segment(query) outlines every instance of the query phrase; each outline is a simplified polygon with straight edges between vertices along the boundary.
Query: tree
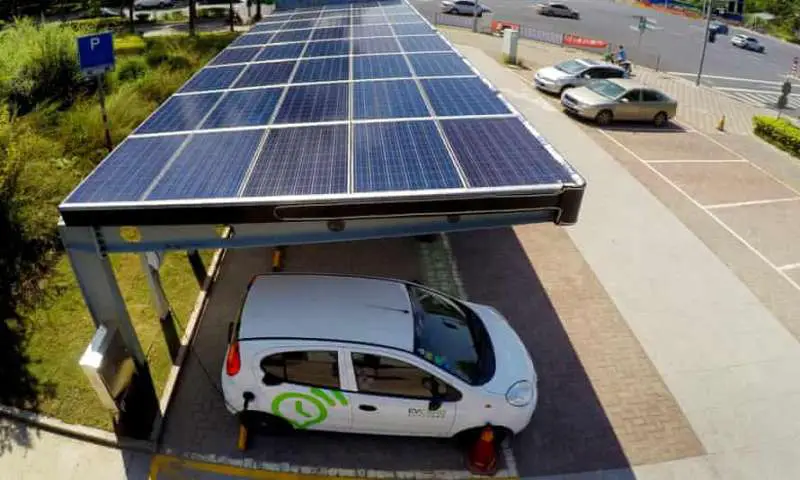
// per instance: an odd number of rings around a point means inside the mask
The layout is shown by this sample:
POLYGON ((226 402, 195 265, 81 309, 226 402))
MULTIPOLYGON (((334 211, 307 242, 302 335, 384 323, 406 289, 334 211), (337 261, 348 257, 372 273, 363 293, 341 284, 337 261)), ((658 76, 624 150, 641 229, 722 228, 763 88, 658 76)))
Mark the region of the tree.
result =
POLYGON ((189 0, 189 33, 192 37, 195 35, 197 11, 196 6, 196 0, 189 0))

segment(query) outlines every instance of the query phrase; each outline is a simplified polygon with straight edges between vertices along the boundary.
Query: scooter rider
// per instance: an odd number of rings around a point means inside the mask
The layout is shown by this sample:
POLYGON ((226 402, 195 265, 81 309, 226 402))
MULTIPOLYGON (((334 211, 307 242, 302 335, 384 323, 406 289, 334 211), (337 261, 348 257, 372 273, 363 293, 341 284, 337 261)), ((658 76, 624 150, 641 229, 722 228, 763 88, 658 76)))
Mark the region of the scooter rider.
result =
POLYGON ((623 45, 619 45, 618 52, 616 58, 616 63, 623 68, 629 73, 631 72, 631 63, 628 61, 626 52, 623 45))

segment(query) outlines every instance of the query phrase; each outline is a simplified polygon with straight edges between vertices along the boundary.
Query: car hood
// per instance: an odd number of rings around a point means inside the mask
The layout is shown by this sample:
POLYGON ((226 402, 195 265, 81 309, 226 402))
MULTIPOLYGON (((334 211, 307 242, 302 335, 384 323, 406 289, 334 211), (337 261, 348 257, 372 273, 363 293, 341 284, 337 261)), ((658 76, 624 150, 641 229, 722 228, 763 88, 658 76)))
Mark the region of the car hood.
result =
POLYGON ((570 97, 583 104, 590 105, 598 105, 611 104, 615 103, 614 101, 593 91, 586 87, 579 87, 581 88, 570 89, 567 93, 570 97))
POLYGON ((509 388, 515 383, 522 380, 529 380, 536 386, 537 377, 532 360, 525 346, 517 334, 502 315, 498 311, 491 307, 483 305, 468 303, 470 307, 481 319, 491 339, 495 357, 495 373, 491 380, 481 387, 494 394, 505 395, 509 388))
POLYGON ((541 69, 537 71, 537 76, 546 80, 555 81, 571 77, 571 75, 564 72, 553 67, 547 67, 541 69))

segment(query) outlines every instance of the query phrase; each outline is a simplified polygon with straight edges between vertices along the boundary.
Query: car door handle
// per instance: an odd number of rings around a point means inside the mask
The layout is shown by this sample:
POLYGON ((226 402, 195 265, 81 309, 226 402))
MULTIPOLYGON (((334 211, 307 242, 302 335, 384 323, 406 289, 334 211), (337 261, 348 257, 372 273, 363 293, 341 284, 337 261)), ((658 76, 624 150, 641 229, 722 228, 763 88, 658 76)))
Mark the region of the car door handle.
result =
POLYGON ((377 407, 376 407, 372 405, 359 405, 359 409, 365 411, 372 412, 377 410, 377 407))

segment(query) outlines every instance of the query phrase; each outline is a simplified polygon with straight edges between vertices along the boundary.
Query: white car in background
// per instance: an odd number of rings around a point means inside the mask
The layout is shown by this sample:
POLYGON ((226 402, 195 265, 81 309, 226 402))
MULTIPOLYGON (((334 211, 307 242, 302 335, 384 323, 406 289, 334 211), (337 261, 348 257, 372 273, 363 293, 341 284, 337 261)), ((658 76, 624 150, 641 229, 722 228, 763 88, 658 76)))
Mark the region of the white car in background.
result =
POLYGON ((372 434, 470 438, 489 423, 500 436, 521 431, 528 425, 537 403, 537 375, 525 346, 503 316, 491 307, 460 301, 420 285, 394 280, 346 276, 295 274, 271 274, 254 277, 245 296, 238 320, 232 326, 221 382, 228 410, 250 427, 275 432, 305 429, 372 434))
POLYGON ((163 8, 172 7, 176 4, 174 0, 134 0, 134 9, 159 8, 163 8))
POLYGON ((485 13, 490 13, 492 12, 490 8, 484 5, 471 0, 445 0, 441 2, 441 11, 444 13, 449 13, 463 15, 475 15, 480 17, 485 13))
POLYGON ((749 36, 741 34, 735 34, 731 39, 731 44, 737 47, 747 50, 754 51, 760 53, 765 53, 765 48, 756 38, 749 36))
POLYGON ((550 67, 543 68, 537 71, 534 77, 534 85, 539 89, 556 94, 560 94, 567 89, 587 85, 591 80, 606 79, 617 79, 626 78, 628 75, 624 68, 611 64, 588 59, 572 59, 550 67))

